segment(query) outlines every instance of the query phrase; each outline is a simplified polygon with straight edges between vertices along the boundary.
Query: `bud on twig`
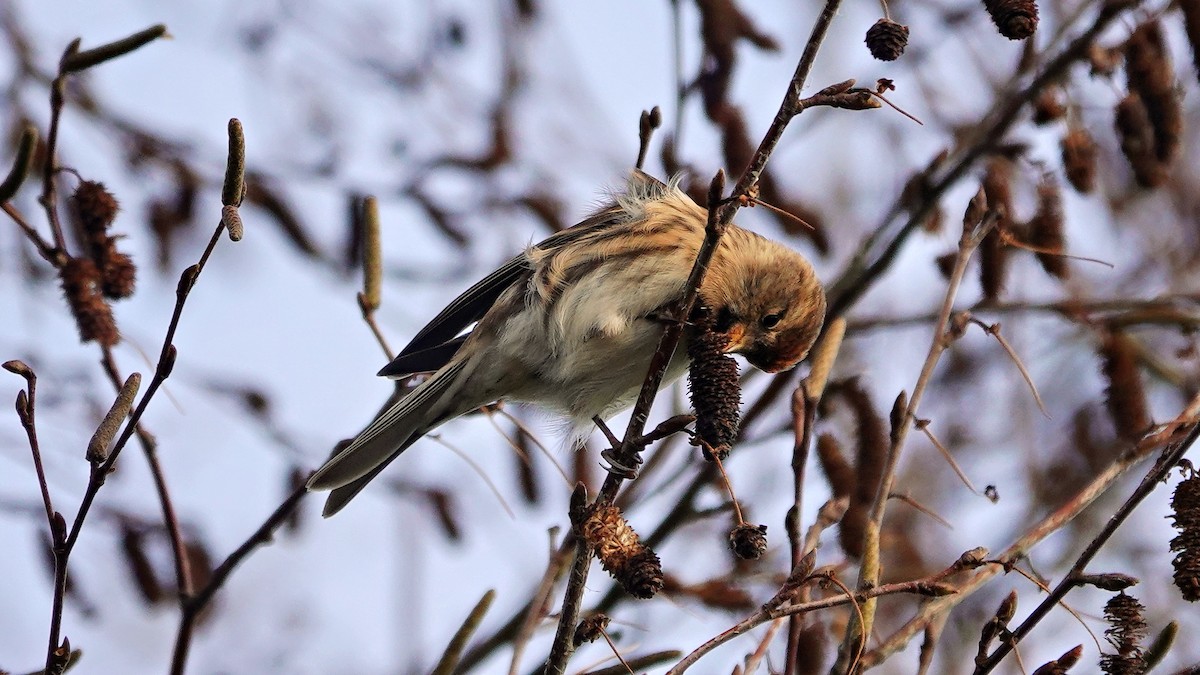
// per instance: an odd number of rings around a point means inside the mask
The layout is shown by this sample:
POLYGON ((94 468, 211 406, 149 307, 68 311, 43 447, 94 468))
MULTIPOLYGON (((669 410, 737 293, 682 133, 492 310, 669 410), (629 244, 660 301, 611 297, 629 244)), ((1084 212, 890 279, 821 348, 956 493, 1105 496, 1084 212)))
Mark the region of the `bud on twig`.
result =
POLYGON ((83 51, 77 51, 79 40, 77 39, 72 43, 73 49, 69 48, 60 63, 60 72, 65 73, 78 72, 133 51, 156 39, 169 36, 165 25, 159 24, 122 39, 91 49, 83 51))

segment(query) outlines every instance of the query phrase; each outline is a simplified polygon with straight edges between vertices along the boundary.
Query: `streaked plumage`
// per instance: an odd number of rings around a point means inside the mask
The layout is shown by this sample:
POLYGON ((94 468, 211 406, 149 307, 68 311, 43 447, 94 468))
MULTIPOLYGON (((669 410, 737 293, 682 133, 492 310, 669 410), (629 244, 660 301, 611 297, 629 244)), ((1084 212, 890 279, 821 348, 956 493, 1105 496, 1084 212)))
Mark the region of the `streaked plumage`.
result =
MULTIPOLYGON (((567 416, 576 425, 586 425, 596 414, 604 418, 634 403, 663 327, 655 318, 680 297, 703 238, 707 212, 677 188, 635 170, 626 189, 591 217, 531 247, 458 297, 425 327, 380 374, 395 378, 436 370, 433 375, 377 418, 347 448, 327 462, 309 481, 310 490, 332 490, 323 513, 335 514, 396 456, 425 434, 446 421, 500 399, 535 403, 567 416), (465 337, 459 334, 474 322, 476 326, 465 337)), ((717 330, 730 333, 730 352, 742 353, 754 366, 772 373, 791 367, 804 357, 819 332, 825 312, 824 292, 810 264, 799 253, 733 225, 721 239, 700 292, 700 300, 713 311, 717 330)), ((671 362, 664 384, 678 378, 686 368, 686 350, 680 348, 671 362)))

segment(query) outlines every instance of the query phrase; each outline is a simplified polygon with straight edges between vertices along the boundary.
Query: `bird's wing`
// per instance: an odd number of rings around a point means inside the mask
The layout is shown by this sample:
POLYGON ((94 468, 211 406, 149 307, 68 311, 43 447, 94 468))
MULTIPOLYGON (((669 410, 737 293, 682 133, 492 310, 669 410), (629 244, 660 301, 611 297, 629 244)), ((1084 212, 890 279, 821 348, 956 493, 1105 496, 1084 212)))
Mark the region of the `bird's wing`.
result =
MULTIPOLYGON (((427 372, 436 370, 446 364, 461 345, 465 337, 458 334, 466 328, 482 318, 504 292, 519 281, 532 269, 525 254, 515 257, 461 294, 424 327, 388 366, 379 371, 379 375, 395 378, 403 377, 418 372, 427 372)), ((542 250, 555 250, 600 229, 605 229, 614 223, 614 209, 607 209, 570 228, 557 232, 535 246, 542 250)))

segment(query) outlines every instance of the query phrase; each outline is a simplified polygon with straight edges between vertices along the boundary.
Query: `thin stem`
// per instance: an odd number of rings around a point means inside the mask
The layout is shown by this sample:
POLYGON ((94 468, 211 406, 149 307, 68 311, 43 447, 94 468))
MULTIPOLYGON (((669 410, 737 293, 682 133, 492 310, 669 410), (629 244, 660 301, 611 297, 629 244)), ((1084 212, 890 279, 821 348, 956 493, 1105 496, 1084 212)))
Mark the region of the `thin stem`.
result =
MULTIPOLYGON (((815 424, 818 400, 808 394, 808 387, 803 382, 793 393, 792 407, 794 444, 792 460, 793 484, 793 503, 785 521, 791 554, 791 569, 796 569, 805 555, 803 534, 800 527, 803 510, 803 497, 807 463, 812 441, 812 431, 815 424)), ((803 616, 795 615, 789 619, 787 646, 787 657, 785 661, 785 675, 795 675, 800 634, 804 626, 803 616)))
POLYGON ((57 145, 59 125, 65 101, 64 96, 66 75, 60 72, 51 84, 51 103, 49 127, 46 141, 45 162, 42 179, 43 187, 39 200, 45 211, 51 227, 55 249, 66 252, 66 244, 59 216, 57 204, 57 193, 55 180, 58 169, 57 145))

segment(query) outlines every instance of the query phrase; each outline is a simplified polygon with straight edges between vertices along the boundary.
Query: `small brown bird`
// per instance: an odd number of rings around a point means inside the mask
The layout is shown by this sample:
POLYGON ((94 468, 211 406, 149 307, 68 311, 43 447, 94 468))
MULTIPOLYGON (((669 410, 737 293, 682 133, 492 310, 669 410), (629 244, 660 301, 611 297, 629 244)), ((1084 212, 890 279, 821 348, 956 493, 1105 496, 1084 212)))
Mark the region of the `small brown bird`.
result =
MULTIPOLYGON (((658 318, 682 297, 691 268, 704 239, 707 213, 674 184, 666 184, 636 170, 625 188, 591 217, 536 244, 463 293, 422 329, 380 375, 396 378, 437 371, 377 418, 344 449, 318 470, 307 484, 310 490, 332 490, 323 512, 327 517, 339 511, 397 456, 425 434, 445 422, 500 399, 535 403, 565 415, 581 431, 596 416, 603 418, 630 406, 636 399, 663 328, 658 318), (459 334, 474 322, 471 332, 459 334)), ((810 263, 797 252, 734 225, 723 234, 699 293, 699 301, 710 309, 716 331, 729 334, 728 352, 742 354, 752 365, 771 373, 793 367, 807 354, 822 327, 826 305, 824 292, 810 263)), ((662 384, 676 380, 687 367, 686 348, 677 349, 662 384)))

